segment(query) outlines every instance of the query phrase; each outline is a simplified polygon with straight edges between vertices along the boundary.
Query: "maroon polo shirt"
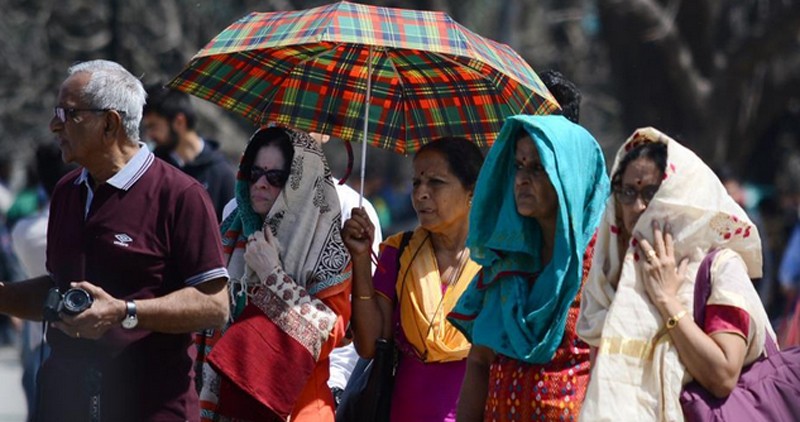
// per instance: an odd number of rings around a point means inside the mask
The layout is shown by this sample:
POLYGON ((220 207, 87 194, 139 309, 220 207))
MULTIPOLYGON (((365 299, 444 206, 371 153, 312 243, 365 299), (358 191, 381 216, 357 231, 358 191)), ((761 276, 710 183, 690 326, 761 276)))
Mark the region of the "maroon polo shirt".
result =
MULTIPOLYGON (((105 184, 89 189, 85 170, 75 170, 61 180, 52 196, 47 243, 47 268, 61 291, 65 291, 71 281, 86 280, 101 287, 113 297, 128 300, 160 297, 185 287, 227 276, 215 212, 203 187, 193 179, 160 160, 154 160, 152 154, 144 147, 122 170, 105 184)), ((40 371, 41 392, 39 409, 44 420, 88 420, 90 406, 88 397, 99 392, 102 421, 136 421, 199 420, 199 410, 193 372, 195 351, 190 334, 164 334, 138 329, 126 330, 119 326, 111 329, 99 340, 74 339, 55 329, 49 330, 47 336, 53 352, 40 371)))

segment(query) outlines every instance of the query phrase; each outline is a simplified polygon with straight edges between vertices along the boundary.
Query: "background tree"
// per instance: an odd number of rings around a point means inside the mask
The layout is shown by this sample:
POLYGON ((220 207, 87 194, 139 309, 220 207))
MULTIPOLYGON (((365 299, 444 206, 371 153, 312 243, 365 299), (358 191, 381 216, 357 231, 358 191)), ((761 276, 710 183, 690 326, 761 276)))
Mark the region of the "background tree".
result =
MULTIPOLYGON (((778 176, 788 174, 793 162, 797 162, 800 95, 800 7, 795 0, 745 0, 734 2, 713 0, 409 0, 379 0, 370 3, 389 6, 443 10, 475 32, 511 45, 538 70, 557 68, 583 90, 582 122, 610 153, 636 126, 651 125, 672 133, 712 163, 727 162, 747 178, 771 184, 778 176)), ((121 62, 148 83, 168 80, 221 29, 250 11, 301 9, 328 3, 320 0, 232 0, 221 2, 206 0, 126 0, 93 1, 89 0, 2 0, 0 57, 4 64, 0 71, 0 157, 25 160, 37 143, 52 139, 47 127, 59 84, 68 65, 79 60, 104 57, 121 62)), ((201 132, 220 139, 232 157, 241 152, 251 124, 207 102, 197 101, 202 119, 201 132)))

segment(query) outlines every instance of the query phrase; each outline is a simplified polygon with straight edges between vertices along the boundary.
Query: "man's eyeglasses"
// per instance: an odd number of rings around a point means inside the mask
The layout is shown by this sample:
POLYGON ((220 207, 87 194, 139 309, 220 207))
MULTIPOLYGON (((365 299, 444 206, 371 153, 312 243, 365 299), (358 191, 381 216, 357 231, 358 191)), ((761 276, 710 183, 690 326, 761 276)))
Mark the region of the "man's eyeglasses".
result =
POLYGON ((101 112, 116 111, 122 115, 126 112, 118 110, 107 108, 103 109, 97 108, 76 108, 54 107, 54 115, 57 119, 63 123, 66 123, 67 119, 73 117, 75 113, 80 112, 101 112))
POLYGON ((631 205, 640 197, 645 205, 648 205, 659 189, 660 185, 650 185, 638 190, 628 187, 624 188, 620 187, 614 188, 614 193, 618 202, 625 205, 631 205))
POLYGON ((271 185, 278 188, 282 188, 288 179, 289 171, 277 169, 268 170, 257 166, 250 167, 249 176, 250 184, 255 184, 262 176, 266 176, 267 182, 271 185))

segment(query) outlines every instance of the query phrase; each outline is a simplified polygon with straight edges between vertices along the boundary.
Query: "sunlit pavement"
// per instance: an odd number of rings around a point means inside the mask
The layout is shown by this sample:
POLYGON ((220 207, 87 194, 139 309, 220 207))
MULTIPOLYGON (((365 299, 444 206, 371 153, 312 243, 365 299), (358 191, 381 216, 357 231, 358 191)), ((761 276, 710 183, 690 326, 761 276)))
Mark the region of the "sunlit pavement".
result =
POLYGON ((26 417, 27 411, 26 401, 21 383, 22 370, 19 359, 19 352, 14 346, 0 346, 0 422, 24 422, 26 417))

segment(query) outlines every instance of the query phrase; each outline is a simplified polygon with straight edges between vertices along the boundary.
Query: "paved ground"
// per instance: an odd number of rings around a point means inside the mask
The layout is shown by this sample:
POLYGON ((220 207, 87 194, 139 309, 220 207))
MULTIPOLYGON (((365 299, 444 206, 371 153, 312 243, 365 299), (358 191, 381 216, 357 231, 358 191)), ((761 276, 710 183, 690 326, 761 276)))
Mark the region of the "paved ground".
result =
POLYGON ((2 346, 0 349, 0 422, 24 422, 26 417, 27 411, 26 401, 21 384, 21 377, 22 371, 18 357, 19 353, 15 347, 2 346))

